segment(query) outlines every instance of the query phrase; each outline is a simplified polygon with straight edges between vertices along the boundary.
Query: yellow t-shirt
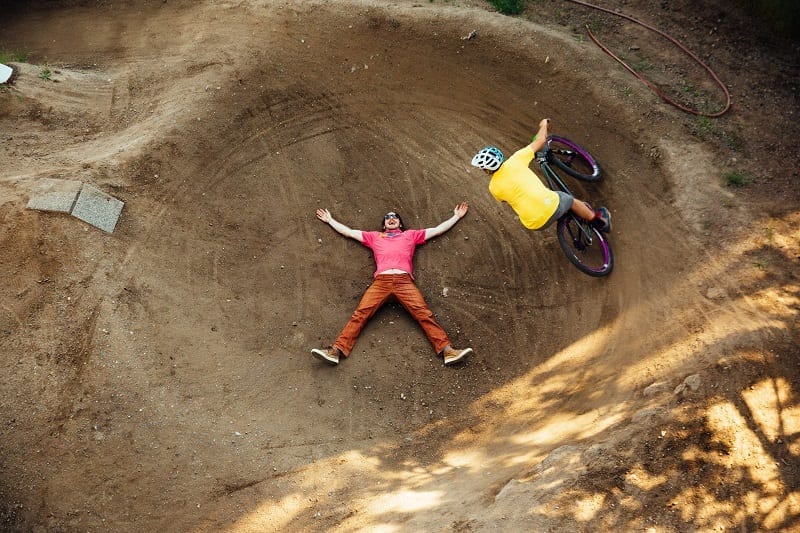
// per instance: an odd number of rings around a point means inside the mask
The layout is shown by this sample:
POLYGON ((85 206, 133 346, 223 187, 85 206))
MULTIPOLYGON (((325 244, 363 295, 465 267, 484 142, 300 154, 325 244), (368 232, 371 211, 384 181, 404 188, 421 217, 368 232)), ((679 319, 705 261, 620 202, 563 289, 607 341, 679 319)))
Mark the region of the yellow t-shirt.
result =
POLYGON ((533 230, 541 228, 557 210, 559 202, 559 196, 545 185, 542 181, 529 167, 530 163, 535 155, 533 150, 529 145, 516 152, 507 160, 493 174, 489 184, 489 190, 496 200, 508 203, 516 213, 524 226, 533 230))

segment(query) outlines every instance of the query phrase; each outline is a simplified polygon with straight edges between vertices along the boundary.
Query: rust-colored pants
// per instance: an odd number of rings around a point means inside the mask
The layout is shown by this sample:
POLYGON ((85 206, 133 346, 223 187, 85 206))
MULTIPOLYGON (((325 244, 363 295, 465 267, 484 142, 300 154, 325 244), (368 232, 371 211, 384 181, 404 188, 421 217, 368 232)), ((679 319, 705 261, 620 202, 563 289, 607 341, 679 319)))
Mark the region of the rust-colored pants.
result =
POLYGON ((394 297, 412 316, 420 325, 437 353, 441 352, 450 342, 448 336, 434 318, 422 295, 409 274, 379 274, 365 292, 359 304, 333 345, 342 352, 345 356, 349 356, 360 333, 368 321, 390 298, 394 297))

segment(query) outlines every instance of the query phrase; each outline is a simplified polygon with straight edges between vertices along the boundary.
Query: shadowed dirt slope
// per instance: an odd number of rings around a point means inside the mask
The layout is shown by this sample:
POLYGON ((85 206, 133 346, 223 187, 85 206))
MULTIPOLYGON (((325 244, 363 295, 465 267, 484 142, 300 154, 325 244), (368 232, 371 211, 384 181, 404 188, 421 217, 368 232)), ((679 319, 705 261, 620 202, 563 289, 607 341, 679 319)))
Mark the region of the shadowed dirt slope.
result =
POLYGON ((12 3, 1 16, 0 49, 27 52, 11 87, 0 93, 0 265, 4 274, 0 312, 2 418, 0 422, 0 517, 6 530, 247 531, 307 530, 468 531, 765 529, 798 527, 798 491, 798 203, 791 179, 764 162, 758 190, 727 187, 723 172, 767 161, 747 156, 772 137, 772 150, 791 161, 791 146, 778 129, 796 132, 795 92, 779 88, 767 110, 746 99, 722 122, 694 120, 665 105, 556 15, 553 3, 531 5, 541 25, 488 12, 484 4, 228 1, 12 3), (488 194, 486 176, 468 166, 474 151, 490 142, 509 152, 526 143, 544 116, 552 118, 552 130, 589 148, 605 169, 603 181, 576 187, 579 196, 611 207, 616 270, 606 279, 590 279, 568 264, 552 231, 531 233, 488 194), (313 216, 323 206, 352 228, 376 229, 384 212, 398 209, 408 227, 434 227, 465 199, 471 211, 454 229, 419 249, 415 265, 419 287, 457 346, 472 346, 476 354, 460 367, 446 368, 404 310, 391 304, 374 316, 349 358, 333 369, 310 357, 310 349, 332 342, 369 282, 374 266, 368 249, 337 234, 313 216), (119 223, 111 236, 67 216, 24 209, 40 178, 80 179, 126 202, 119 223), (752 141, 744 125, 757 114, 762 137, 752 141))

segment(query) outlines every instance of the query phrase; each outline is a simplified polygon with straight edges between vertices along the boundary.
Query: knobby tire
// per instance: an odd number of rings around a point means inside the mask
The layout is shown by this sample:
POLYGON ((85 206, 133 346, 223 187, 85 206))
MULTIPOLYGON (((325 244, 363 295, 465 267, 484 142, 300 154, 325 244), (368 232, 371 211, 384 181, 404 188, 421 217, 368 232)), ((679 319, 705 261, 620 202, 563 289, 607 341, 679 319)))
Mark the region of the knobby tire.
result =
POLYGON ((569 175, 580 180, 590 182, 597 182, 602 176, 602 171, 598 163, 587 151, 571 140, 561 137, 552 135, 548 137, 547 141, 548 151, 548 161, 555 166, 569 175))
POLYGON ((585 236, 581 235, 581 231, 574 217, 569 214, 558 220, 557 227, 557 234, 560 245, 570 261, 580 270, 589 276, 602 277, 609 275, 613 268, 613 255, 610 245, 603 234, 593 226, 589 225, 592 236, 591 244, 587 243, 585 236))

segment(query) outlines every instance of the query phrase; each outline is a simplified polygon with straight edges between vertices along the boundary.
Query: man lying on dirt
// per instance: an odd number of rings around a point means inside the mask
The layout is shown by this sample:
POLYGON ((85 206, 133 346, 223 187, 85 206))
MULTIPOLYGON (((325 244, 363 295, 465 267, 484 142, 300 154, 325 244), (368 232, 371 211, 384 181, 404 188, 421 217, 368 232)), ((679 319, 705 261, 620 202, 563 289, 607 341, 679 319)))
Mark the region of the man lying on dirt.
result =
POLYGON ((413 257, 417 246, 424 244, 428 240, 444 233, 453 227, 468 211, 468 202, 462 202, 455 207, 453 216, 433 228, 405 230, 400 216, 395 212, 389 212, 384 217, 381 231, 363 231, 353 229, 335 220, 327 209, 317 209, 316 214, 317 218, 327 223, 337 232, 360 242, 372 250, 376 266, 372 284, 368 287, 356 309, 332 346, 325 349, 312 349, 312 355, 332 365, 338 365, 340 356, 348 357, 362 329, 379 308, 391 298, 398 300, 420 325, 437 353, 442 355, 445 365, 456 363, 472 352, 472 348, 458 349, 453 348, 447 334, 435 320, 413 278, 413 257))
POLYGON ((570 210, 583 219, 594 223, 600 231, 611 232, 610 213, 606 207, 601 207, 595 210, 587 203, 561 191, 554 191, 547 187, 529 166, 537 151, 541 150, 547 141, 549 121, 546 117, 540 121, 538 131, 530 144, 517 151, 507 161, 499 149, 493 146, 488 146, 479 151, 472 159, 471 164, 492 176, 488 188, 497 201, 508 203, 516 213, 524 226, 532 230, 544 230, 570 210))

